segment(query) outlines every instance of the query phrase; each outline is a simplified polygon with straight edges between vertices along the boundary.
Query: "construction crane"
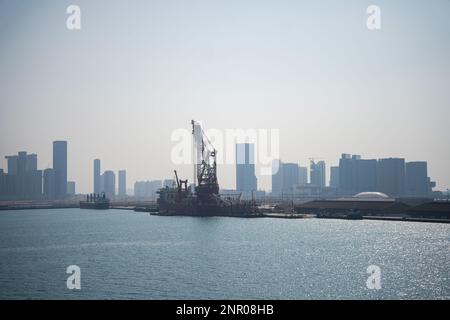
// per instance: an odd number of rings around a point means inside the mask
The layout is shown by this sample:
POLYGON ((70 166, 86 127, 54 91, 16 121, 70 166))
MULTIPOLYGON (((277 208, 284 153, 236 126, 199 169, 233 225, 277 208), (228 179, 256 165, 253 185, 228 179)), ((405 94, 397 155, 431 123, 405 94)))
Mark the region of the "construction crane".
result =
POLYGON ((217 171, 216 156, 217 152, 210 140, 205 133, 200 123, 194 120, 191 121, 192 126, 193 142, 194 154, 193 152, 194 160, 194 177, 196 184, 196 192, 200 201, 207 202, 211 201, 211 197, 219 194, 219 186, 217 178, 217 171))
POLYGON ((188 192, 188 180, 182 180, 178 178, 178 175, 176 170, 174 170, 175 178, 177 186, 178 194, 181 199, 181 196, 182 192, 188 192))

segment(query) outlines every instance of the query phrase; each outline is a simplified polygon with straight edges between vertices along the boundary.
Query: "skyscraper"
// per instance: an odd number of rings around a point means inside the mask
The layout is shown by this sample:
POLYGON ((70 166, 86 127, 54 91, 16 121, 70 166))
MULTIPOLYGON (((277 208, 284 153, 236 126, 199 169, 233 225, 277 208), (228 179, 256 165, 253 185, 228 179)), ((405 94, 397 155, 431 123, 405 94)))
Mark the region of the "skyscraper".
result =
POLYGON ((330 187, 335 188, 339 188, 339 167, 337 166, 331 166, 330 169, 330 187))
POLYGON ((43 186, 44 195, 46 199, 54 199, 55 197, 55 174, 54 169, 50 168, 44 170, 43 177, 44 175, 43 182, 43 186))
POLYGON ((7 165, 8 175, 17 175, 18 169, 17 167, 18 163, 18 157, 17 155, 14 155, 10 156, 5 156, 5 157, 7 160, 7 165))
POLYGON ((105 191, 105 180, 104 173, 100 175, 100 193, 104 193, 105 191))
POLYGON ((20 151, 18 155, 10 156, 6 156, 8 163, 8 175, 7 179, 8 185, 8 191, 11 199, 37 199, 41 197, 42 193, 42 171, 37 170, 37 154, 28 154, 24 151, 20 151))
POLYGON ((361 159, 361 155, 356 155, 342 154, 339 164, 339 188, 340 194, 349 195, 354 195, 361 192, 373 191, 377 191, 378 187, 377 180, 377 160, 373 159, 361 159))
POLYGON ((134 196, 137 197, 145 197, 147 196, 146 191, 146 186, 148 181, 136 181, 134 184, 134 196))
POLYGON ((399 197, 405 195, 405 162, 403 158, 389 158, 378 160, 377 165, 377 191, 382 192, 386 194, 391 197, 399 197))
POLYGON ((299 170, 299 178, 298 185, 301 186, 306 186, 308 182, 308 168, 306 167, 301 167, 300 165, 299 170))
POLYGON ((282 172, 282 193, 291 194, 293 191, 293 187, 299 184, 299 167, 297 163, 283 163, 281 170, 282 172))
POLYGON ((42 193, 42 171, 37 169, 37 154, 26 154, 25 175, 25 194, 26 198, 35 199, 41 197, 42 193))
POLYGON ((67 141, 53 141, 53 167, 55 171, 55 198, 62 198, 66 196, 67 192, 67 141))
POLYGON ((376 191, 377 187, 377 160, 373 159, 357 159, 354 164, 354 181, 353 181, 355 189, 355 193, 365 192, 376 191))
POLYGON ((25 157, 27 157, 26 162, 26 166, 25 170, 28 172, 35 171, 37 170, 37 155, 35 154, 29 154, 25 157))
POLYGON ((162 187, 162 181, 160 180, 156 180, 152 181, 139 181, 135 182, 134 187, 134 195, 135 197, 156 199, 157 195, 157 191, 162 187))
POLYGON ((11 199, 15 198, 16 184, 16 176, 14 175, 6 174, 1 168, 0 170, 0 199, 10 200, 11 199))
POLYGON ((27 172, 25 178, 25 197, 29 199, 37 199, 41 197, 42 195, 42 171, 40 170, 34 170, 27 172))
POLYGON ((320 161, 316 163, 312 160, 310 164, 311 185, 319 187, 325 187, 326 183, 326 174, 325 172, 326 168, 325 163, 324 161, 320 161))
POLYGON ((423 161, 416 161, 414 162, 407 162, 405 165, 405 175, 406 195, 412 197, 425 197, 429 196, 430 190, 430 185, 427 170, 427 162, 423 161))
POLYGON ((353 156, 353 157, 349 154, 342 154, 339 163, 339 193, 346 195, 352 195, 356 193, 354 182, 354 163, 357 156, 353 156))
POLYGON ((97 194, 98 194, 102 191, 101 188, 100 178, 101 176, 101 167, 100 159, 96 159, 94 160, 93 185, 93 192, 97 194))
POLYGON ((126 171, 124 170, 119 170, 118 175, 118 195, 123 197, 126 196, 126 171))
POLYGON ((257 179, 255 173, 254 145, 249 143, 248 143, 244 143, 240 144, 236 144, 236 190, 242 192, 245 197, 251 197, 252 193, 257 191, 257 179))
POLYGON ((272 165, 272 194, 278 196, 282 194, 283 182, 283 174, 282 167, 283 163, 280 160, 276 159, 278 160, 273 160, 272 165))
POLYGON ((18 152, 17 161, 16 185, 16 197, 19 199, 25 199, 26 197, 25 187, 26 185, 26 168, 27 156, 27 152, 23 151, 19 151, 21 152, 18 152))
POLYGON ((104 183, 104 191, 107 197, 110 198, 114 198, 115 194, 116 194, 115 189, 116 191, 115 176, 115 175, 113 171, 105 171, 103 175, 104 183))

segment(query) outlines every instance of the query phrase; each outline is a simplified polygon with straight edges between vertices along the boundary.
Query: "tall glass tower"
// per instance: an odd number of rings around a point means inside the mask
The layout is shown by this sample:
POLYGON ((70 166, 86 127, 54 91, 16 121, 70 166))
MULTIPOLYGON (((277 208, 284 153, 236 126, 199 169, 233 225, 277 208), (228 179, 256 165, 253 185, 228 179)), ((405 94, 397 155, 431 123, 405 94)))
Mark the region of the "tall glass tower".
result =
POLYGON ((53 141, 53 166, 55 177, 55 198, 64 198, 67 194, 67 141, 53 141))

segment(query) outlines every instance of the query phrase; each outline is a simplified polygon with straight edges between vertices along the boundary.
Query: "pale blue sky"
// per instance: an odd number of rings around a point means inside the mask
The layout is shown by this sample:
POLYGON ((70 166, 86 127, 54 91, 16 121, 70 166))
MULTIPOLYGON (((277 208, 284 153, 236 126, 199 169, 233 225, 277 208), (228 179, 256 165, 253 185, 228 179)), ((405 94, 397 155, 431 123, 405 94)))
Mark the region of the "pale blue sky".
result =
MULTIPOLYGON (((171 177, 174 167, 170 158, 172 130, 188 126, 191 119, 201 120, 207 128, 280 128, 281 160, 307 165, 309 157, 325 159, 327 166, 336 164, 341 152, 361 154, 365 158, 397 156, 411 160, 428 160, 429 174, 437 182, 440 190, 450 186, 450 0, 410 1, 242 1, 217 0, 107 1, 0 1, 0 168, 6 167, 4 156, 22 150, 37 153, 41 170, 52 165, 51 141, 62 139, 69 140, 69 179, 76 180, 78 192, 92 191, 92 159, 102 158, 102 170, 128 170, 128 188, 137 180, 171 177), (66 27, 66 7, 71 4, 80 5, 82 14, 82 30, 70 32, 66 27), (366 9, 371 3, 381 7, 381 31, 369 31, 366 27, 366 9)), ((219 170, 219 181, 223 187, 234 187, 234 167, 222 166, 219 170)), ((191 167, 179 167, 180 174, 191 178, 191 167)), ((261 188, 270 187, 270 178, 259 177, 261 188)))

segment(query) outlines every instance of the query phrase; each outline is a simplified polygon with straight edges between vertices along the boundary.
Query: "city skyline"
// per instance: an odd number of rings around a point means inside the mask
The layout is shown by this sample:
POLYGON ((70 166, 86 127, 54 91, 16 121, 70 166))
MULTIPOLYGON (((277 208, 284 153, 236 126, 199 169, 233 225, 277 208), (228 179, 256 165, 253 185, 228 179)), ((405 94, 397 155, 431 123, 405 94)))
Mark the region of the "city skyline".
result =
MULTIPOLYGON (((427 161, 430 175, 436 182, 438 191, 448 189, 450 178, 450 151, 447 147, 450 129, 448 125, 450 94, 446 87, 450 80, 450 43, 449 2, 379 1, 383 20, 381 30, 369 31, 366 26, 368 1, 342 3, 327 1, 322 4, 282 2, 210 3, 203 1, 192 3, 177 3, 177 10, 167 1, 135 2, 133 6, 103 1, 79 1, 83 19, 81 30, 68 30, 65 23, 67 2, 44 1, 37 3, 3 1, 0 5, 0 41, 2 48, 0 52, 0 168, 6 168, 6 156, 23 149, 39 154, 39 170, 52 164, 51 146, 47 142, 61 139, 70 141, 68 179, 77 181, 77 192, 91 192, 92 174, 86 170, 95 158, 102 159, 104 168, 127 169, 127 181, 169 178, 176 168, 181 177, 192 179, 191 166, 174 166, 170 159, 172 131, 188 127, 191 119, 201 120, 209 127, 221 130, 239 128, 280 129, 280 159, 309 167, 309 158, 321 158, 329 166, 335 166, 341 153, 360 154, 367 158, 403 157, 409 161, 427 161), (107 5, 108 15, 103 14, 107 5)), ((219 166, 219 181, 224 188, 232 188, 235 182, 234 166, 219 166)), ((271 188, 270 175, 258 178, 258 184, 265 189, 271 188)))
POLYGON ((147 313, 192 318, 284 318, 304 311, 300 301, 321 312, 313 301, 382 301, 450 301, 450 161, 450 0, 322 0, 318 1, 298 0, 46 0, 34 1, 0 0, 0 298, 7 301, 34 300, 135 300, 148 301, 147 313))
MULTIPOLYGON (((303 167, 297 162, 284 162, 280 159, 275 159, 272 163, 271 189, 265 189, 258 186, 258 176, 255 169, 255 143, 235 143, 235 188, 219 187, 226 193, 233 190, 241 193, 244 198, 251 198, 257 195, 262 196, 269 192, 273 196, 281 196, 287 194, 302 196, 322 197, 351 196, 363 192, 380 192, 396 198, 401 197, 443 197, 447 190, 434 189, 437 183, 429 176, 428 161, 408 161, 404 158, 393 157, 372 159, 364 159, 359 155, 342 153, 337 166, 329 166, 328 175, 326 161, 310 158, 310 167, 303 167), (439 192, 433 195, 433 191, 439 192)), ((6 200, 35 199, 61 199, 76 195, 76 181, 69 181, 67 176, 68 166, 68 141, 53 141, 53 167, 39 170, 37 153, 28 154, 24 151, 20 151, 15 155, 4 156, 8 163, 6 171, 0 167, 0 199, 6 200)), ((112 170, 101 171, 101 159, 95 158, 92 163, 92 183, 90 191, 77 193, 98 194, 104 193, 110 199, 132 196, 140 198, 156 198, 156 191, 162 187, 174 185, 175 180, 169 178, 158 180, 134 180, 133 189, 128 189, 126 181, 127 172, 124 168, 117 170, 117 174, 112 170)))

